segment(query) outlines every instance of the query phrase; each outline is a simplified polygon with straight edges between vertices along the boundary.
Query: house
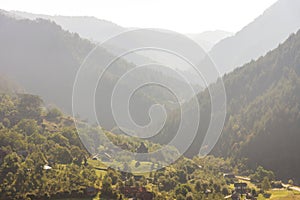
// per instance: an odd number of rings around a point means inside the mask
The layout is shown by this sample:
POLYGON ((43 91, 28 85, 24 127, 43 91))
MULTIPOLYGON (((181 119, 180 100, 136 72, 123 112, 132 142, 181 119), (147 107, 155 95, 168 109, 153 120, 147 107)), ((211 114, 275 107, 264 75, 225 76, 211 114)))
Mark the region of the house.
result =
POLYGON ((46 165, 43 166, 43 169, 46 170, 51 170, 52 168, 52 167, 46 164, 46 165))
POLYGON ((235 175, 232 173, 224 173, 223 176, 224 178, 233 179, 235 178, 235 175))
POLYGON ((235 192, 236 192, 240 194, 246 194, 247 183, 234 183, 235 192))
POLYGON ((134 176, 135 181, 139 181, 145 176, 139 175, 134 175, 134 176))
POLYGON ((140 161, 147 161, 148 159, 146 154, 148 153, 148 149, 144 143, 142 142, 140 146, 136 149, 137 155, 136 154, 136 159, 140 161))
POLYGON ((212 193, 210 189, 206 189, 204 193, 207 195, 211 193, 212 193))
POLYGON ((94 157, 93 155, 92 160, 98 160, 97 155, 95 156, 94 157))
POLYGON ((149 192, 145 187, 132 187, 126 186, 122 188, 120 188, 121 193, 124 194, 125 197, 130 198, 144 200, 153 200, 154 196, 153 193, 149 192))
POLYGON ((139 153, 148 153, 148 149, 144 143, 142 142, 140 146, 137 148, 136 152, 139 153))
POLYGON ((281 181, 272 181, 271 183, 271 187, 274 188, 280 189, 283 188, 283 185, 281 181))

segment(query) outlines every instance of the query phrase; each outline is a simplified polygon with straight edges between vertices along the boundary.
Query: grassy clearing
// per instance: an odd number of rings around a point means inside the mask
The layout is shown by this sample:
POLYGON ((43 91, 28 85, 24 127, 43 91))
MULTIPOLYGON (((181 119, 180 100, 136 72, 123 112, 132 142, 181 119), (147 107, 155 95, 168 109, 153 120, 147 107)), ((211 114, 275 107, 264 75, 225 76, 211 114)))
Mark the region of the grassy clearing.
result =
MULTIPOLYGON (((271 193, 271 197, 268 199, 273 200, 300 200, 300 193, 295 191, 281 190, 272 190, 268 192, 271 193)), ((259 195, 258 200, 268 200, 265 198, 261 195, 259 195)))
MULTIPOLYGON (((135 171, 134 175, 142 175, 148 178, 150 173, 148 171, 150 171, 152 164, 151 162, 140 162, 140 165, 137 167, 135 166, 136 162, 134 159, 129 165, 130 168, 134 171, 135 171), (145 173, 146 170, 147 172, 145 173)), ((96 173, 97 176, 99 177, 103 176, 102 177, 106 174, 106 171, 97 169, 96 168, 101 168, 105 169, 108 168, 109 164, 113 164, 111 163, 106 163, 106 164, 98 160, 94 160, 90 159, 88 160, 88 164, 94 168, 95 168, 96 173)), ((123 163, 113 163, 118 166, 113 166, 116 168, 120 167, 118 168, 122 169, 123 165, 123 163)))
MULTIPOLYGON (((138 166, 136 166, 136 160, 132 160, 129 164, 129 168, 132 170, 135 175, 142 175, 146 177, 149 177, 149 171, 151 171, 152 163, 153 162, 149 162, 145 161, 139 163, 141 164, 138 166)), ((123 169, 124 167, 124 163, 118 162, 105 162, 101 164, 104 166, 111 166, 116 169, 123 169)), ((95 161, 93 165, 91 161, 92 166, 95 166, 95 161)), ((98 162, 100 162, 99 160, 98 162)), ((155 167, 157 167, 156 165, 155 167)))

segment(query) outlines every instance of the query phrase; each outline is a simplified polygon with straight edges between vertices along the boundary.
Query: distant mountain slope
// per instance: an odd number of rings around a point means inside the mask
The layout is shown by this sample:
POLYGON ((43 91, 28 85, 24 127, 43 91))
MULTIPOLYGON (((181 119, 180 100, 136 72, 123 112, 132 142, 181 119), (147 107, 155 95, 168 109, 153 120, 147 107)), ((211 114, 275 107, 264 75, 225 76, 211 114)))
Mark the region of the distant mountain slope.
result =
MULTIPOLYGON (((6 15, 0 14, 0 73, 5 74, 18 82, 29 93, 41 96, 48 103, 53 103, 67 113, 72 113, 72 95, 76 74, 83 60, 96 45, 87 40, 80 38, 78 34, 65 31, 59 26, 53 22, 43 19, 34 20, 22 19, 17 19, 6 15)), ((88 62, 89 67, 85 76, 81 76, 84 80, 84 86, 79 89, 78 93, 81 97, 79 104, 78 109, 74 114, 88 120, 92 123, 96 121, 93 104, 90 101, 94 99, 94 92, 93 87, 97 86, 96 95, 97 102, 96 106, 97 112, 97 116, 103 127, 110 130, 116 126, 114 118, 112 114, 111 105, 112 92, 120 77, 135 66, 133 64, 120 59, 113 63, 109 70, 105 71, 100 83, 95 86, 96 82, 105 66, 104 63, 113 59, 113 55, 104 49, 98 47, 88 62), (87 108, 93 107, 93 110, 87 108)), ((150 107, 154 104, 160 103, 164 105, 167 111, 174 109, 178 104, 176 97, 170 92, 163 87, 153 86, 138 89, 132 96, 130 103, 130 109, 132 116, 136 123, 141 124, 148 124, 150 119, 148 113, 150 107)), ((154 82, 157 80, 164 80, 182 92, 182 97, 187 98, 186 91, 182 89, 182 82, 171 76, 167 76, 159 70, 150 68, 137 76, 131 77, 132 82, 136 81, 151 80, 154 82)), ((129 86, 131 82, 121 83, 122 87, 130 91, 129 86)), ((186 99, 179 99, 183 101, 186 99)))
POLYGON ((207 31, 197 34, 187 34, 187 36, 194 40, 196 42, 207 52, 211 50, 214 45, 223 39, 233 35, 233 33, 228 32, 220 30, 215 30, 217 31, 207 31))
MULTIPOLYGON (((64 29, 73 33, 78 33, 80 37, 87 39, 93 42, 102 42, 124 31, 128 31, 129 29, 120 26, 112 22, 95 18, 96 17, 74 16, 56 16, 37 14, 30 13, 18 11, 10 11, 12 12, 2 11, 7 15, 13 16, 16 18, 23 18, 35 20, 40 18, 43 19, 47 19, 53 21, 64 29)), ((136 65, 140 65, 140 64, 157 62, 162 63, 166 60, 167 65, 173 64, 170 67, 181 69, 183 68, 182 63, 178 64, 178 60, 171 61, 175 59, 171 56, 161 55, 160 56, 161 52, 152 53, 148 51, 137 51, 128 56, 124 59, 130 63, 134 63, 136 65)), ((213 43, 215 43, 225 36, 224 35, 228 32, 218 31, 208 31, 195 36, 196 38, 200 37, 208 41, 203 43, 209 43, 209 47, 213 43)), ((106 51, 113 51, 109 53, 117 52, 121 49, 126 49, 127 45, 123 46, 117 43, 113 43, 106 51)), ((130 43, 137 43, 142 46, 144 45, 143 40, 144 37, 150 38, 152 36, 142 35, 138 41, 135 37, 128 39, 130 43)), ((197 76, 188 73, 184 70, 181 71, 191 80, 197 80, 197 76)), ((200 88, 199 81, 191 81, 196 85, 195 88, 200 88)), ((165 73, 164 69, 159 71, 165 76, 169 76, 171 74, 165 73)), ((176 44, 176 40, 172 43, 176 44)), ((170 77, 171 79, 175 79, 174 77, 170 77)))
POLYGON ((60 25, 64 29, 74 33, 78 33, 82 37, 96 42, 100 42, 110 38, 114 35, 120 33, 126 29, 112 22, 95 18, 96 17, 80 16, 54 16, 38 14, 34 14, 25 12, 17 11, 10 11, 18 16, 34 20, 39 18, 48 19, 60 25))
MULTIPOLYGON (((88 39, 92 41, 100 42, 105 40, 115 35, 124 31, 128 30, 128 28, 122 27, 112 22, 100 19, 94 17, 82 16, 53 16, 49 15, 37 14, 30 13, 18 11, 10 11, 10 13, 15 15, 15 17, 21 17, 30 19, 34 20, 39 18, 48 19, 60 25, 64 29, 74 33, 78 33, 82 37, 88 39)), ((186 34, 191 38, 200 44, 204 49, 204 50, 209 51, 216 43, 225 38, 233 34, 225 31, 217 30, 215 31, 206 31, 202 33, 196 34, 186 34)))
POLYGON ((18 20, 4 15, 0 15, 0 35, 1 51, 0 58, 1 65, 0 69, 2 73, 6 74, 15 80, 26 89, 29 93, 41 95, 46 101, 54 103, 66 111, 71 112, 71 90, 75 75, 82 59, 93 47, 91 43, 82 39, 77 35, 68 33, 64 31, 60 27, 55 24, 45 20, 32 21, 30 20, 18 20))
MULTIPOLYGON (((27 20, 18 20, 4 15, 0 15, 0 45, 0 71, 15 80, 26 89, 28 93, 39 95, 43 97, 48 103, 52 103, 63 109, 66 113, 72 113, 72 90, 78 68, 85 57, 91 50, 95 46, 90 42, 81 38, 76 34, 72 34, 61 29, 61 27, 50 21, 41 19, 35 21, 27 20)), ((111 92, 114 85, 118 79, 119 75, 134 66, 122 60, 118 60, 114 66, 115 67, 104 75, 103 86, 104 90, 98 90, 97 95, 101 95, 102 101, 98 105, 101 113, 106 113, 100 116, 103 118, 102 124, 105 128, 109 129, 113 127, 114 123, 112 115, 109 110, 111 92)), ((92 62, 93 64, 101 67, 105 59, 112 59, 113 55, 98 47, 92 62)), ((94 114, 86 109, 84 105, 90 97, 86 93, 87 88, 81 93, 87 97, 81 102, 82 108, 77 113, 83 118, 91 118, 94 114)), ((153 103, 153 100, 140 93, 136 101, 143 105, 153 103)), ((89 77, 86 84, 92 81, 89 77)), ((143 112, 140 108, 136 113, 143 112)), ((95 73, 92 68, 90 74, 95 73)), ((136 117, 140 119, 143 117, 136 117)))
POLYGON ((300 27, 300 0, 280 0, 273 5, 261 15, 235 35, 223 40, 214 46, 210 53, 212 58, 219 68, 222 73, 228 72, 239 66, 244 64, 263 55, 269 51, 277 47, 281 43, 288 38, 289 34, 296 32, 300 27))

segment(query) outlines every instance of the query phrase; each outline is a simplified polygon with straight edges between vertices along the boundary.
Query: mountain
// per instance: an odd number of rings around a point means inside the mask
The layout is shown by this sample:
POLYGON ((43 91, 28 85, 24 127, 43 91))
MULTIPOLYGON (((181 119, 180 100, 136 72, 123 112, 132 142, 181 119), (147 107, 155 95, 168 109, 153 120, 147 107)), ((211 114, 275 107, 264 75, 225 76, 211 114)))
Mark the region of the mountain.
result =
POLYGON ((127 29, 109 21, 98 19, 94 17, 82 16, 55 16, 38 14, 34 14, 25 12, 17 11, 11 11, 16 17, 20 17, 27 18, 33 20, 40 18, 49 20, 53 21, 59 25, 64 29, 69 31, 73 33, 77 33, 83 38, 85 38, 95 42, 102 42, 111 37, 126 30, 127 29))
MULTIPOLYGON (((132 29, 122 27, 109 21, 98 19, 94 17, 56 16, 36 14, 17 11, 6 12, 6 13, 18 19, 22 18, 34 20, 37 19, 45 19, 50 20, 61 26, 65 30, 78 34, 82 38, 88 39, 95 43, 102 42, 122 32, 132 30, 132 29)), ((195 91, 200 91, 205 86, 199 78, 199 77, 191 67, 191 66, 181 59, 179 59, 172 54, 155 50, 151 51, 146 49, 133 52, 129 55, 122 58, 129 63, 133 63, 136 66, 147 63, 159 63, 172 68, 185 76, 190 82, 195 91)), ((109 53, 114 54, 123 50, 124 49, 128 49, 129 46, 133 46, 140 47, 149 46, 149 41, 151 41, 150 46, 152 46, 155 42, 159 41, 162 43, 160 38, 155 38, 150 34, 144 32, 138 35, 133 33, 131 36, 127 36, 128 43, 117 42, 112 40, 109 41, 109 45, 106 49, 109 53)), ((189 34, 190 38, 200 45, 205 51, 221 39, 231 34, 230 33, 218 30, 216 31, 208 31, 198 34, 189 34)), ((162 68, 158 68, 157 71, 169 79, 176 80, 176 75, 175 77, 162 68)), ((174 37, 174 40, 166 45, 171 45, 173 49, 178 47, 178 38, 174 37)), ((199 57, 200 59, 205 52, 199 52, 199 57)), ((177 78, 178 86, 183 81, 177 78)), ((168 37, 168 39, 172 39, 172 37, 168 37)))
MULTIPOLYGON (((95 99, 98 104, 95 104, 98 120, 103 128, 110 130, 117 126, 111 107, 112 94, 116 85, 123 75, 127 72, 135 68, 134 64, 130 63, 123 59, 119 59, 111 65, 109 69, 104 71, 107 62, 114 58, 114 54, 101 47, 97 47, 84 65, 81 75, 76 76, 79 69, 84 59, 95 46, 92 42, 82 38, 76 33, 71 33, 62 29, 62 28, 53 22, 43 19, 32 20, 26 19, 18 19, 4 14, 0 15, 0 44, 0 72, 10 77, 22 86, 28 93, 41 96, 47 103, 55 104, 65 112, 71 114, 74 110, 74 115, 78 115, 82 119, 88 120, 91 123, 96 122, 93 100, 95 99), (75 94, 72 102, 73 86, 75 86, 77 97, 75 94), (103 75, 99 84, 95 86, 100 75, 103 75)), ((157 104, 163 105, 167 113, 179 106, 178 100, 181 102, 189 101, 190 95, 183 87, 182 81, 178 81, 178 75, 174 72, 168 70, 164 74, 158 66, 149 67, 130 76, 130 81, 122 82, 118 85, 124 91, 132 91, 131 85, 137 82, 150 81, 156 82, 161 81, 170 85, 181 94, 176 98, 173 93, 160 86, 146 86, 136 90, 132 95, 129 104, 132 119, 141 126, 149 123, 151 119, 148 113, 152 105, 157 104)), ((132 127, 126 129, 132 130, 132 127)))
MULTIPOLYGON (((48 19, 55 22, 59 25, 64 29, 74 33, 78 33, 81 37, 97 42, 101 42, 115 35, 124 31, 129 30, 128 28, 122 27, 112 22, 100 19, 94 17, 82 16, 55 16, 39 14, 35 14, 26 12, 16 11, 10 11, 10 14, 16 17, 28 18, 32 20, 40 18, 44 19, 48 19)), ((232 33, 220 30, 214 31, 207 31, 197 34, 187 34, 189 37, 199 43, 204 50, 209 51, 216 43, 225 38, 232 35, 232 33)))
MULTIPOLYGON (((212 104, 211 95, 207 89, 202 92, 197 96, 200 107, 200 118, 198 131, 196 136, 185 155, 189 157, 205 153, 212 147, 211 155, 230 158, 236 161, 244 160, 248 167, 254 170, 260 165, 273 171, 279 179, 284 180, 293 179, 296 183, 300 183, 300 176, 298 170, 300 167, 300 158, 296 152, 300 152, 300 137, 299 133, 300 125, 300 37, 300 30, 297 34, 293 34, 282 44, 277 48, 264 56, 241 67, 228 74, 224 75, 223 80, 226 93, 226 115, 224 127, 221 136, 216 144, 211 140, 205 140, 206 135, 212 118, 217 118, 222 115, 222 111, 217 111, 212 113, 212 104)), ((177 112, 173 112, 172 119, 168 126, 172 128, 165 131, 157 141, 163 143, 177 131, 178 124, 182 122, 179 109, 177 112)), ((214 91, 214 95, 221 95, 223 91, 220 85, 220 79, 215 83, 211 84, 209 88, 214 91)), ((184 112, 197 109, 188 103, 183 108, 184 112)), ((192 129, 186 132, 187 136, 193 134, 192 129)), ((188 127, 192 126, 189 122, 183 125, 188 127)), ((213 134, 218 132, 210 132, 213 134)))
POLYGON ((299 156, 294 152, 299 152, 299 147, 300 137, 299 133, 300 125, 300 55, 300 31, 292 35, 282 44, 276 49, 270 52, 265 56, 242 67, 223 77, 227 94, 227 120, 224 127, 222 135, 218 143, 215 147, 213 154, 221 156, 229 156, 238 159, 246 159, 249 166, 254 168, 260 165, 266 168, 273 170, 278 177, 284 180, 293 179, 300 184, 300 176, 298 170, 300 166, 300 161, 299 156))
MULTIPOLYGON (((227 111, 225 123, 221 136, 211 153, 216 156, 232 158, 235 160, 245 160, 249 167, 253 169, 260 165, 275 172, 278 178, 284 180, 293 179, 295 182, 300 183, 300 176, 298 170, 300 167, 300 159, 296 152, 300 152, 300 137, 299 133, 300 125, 300 51, 300 30, 297 34, 293 34, 282 44, 277 48, 266 55, 239 68, 228 74, 223 77, 227 97, 227 111)), ((207 131, 211 118, 211 99, 208 89, 198 95, 198 99, 200 103, 201 119, 197 136, 186 155, 191 156, 198 154, 200 146, 207 131)), ((221 90, 215 87, 213 83, 210 87, 214 88, 221 93, 221 90)), ((194 107, 190 107, 186 104, 186 109, 194 109, 194 107)), ((216 111, 215 116, 220 115, 216 111)), ((175 117, 174 121, 176 122, 176 114, 175 117)))
MULTIPOLYGON (((18 11, 3 11, 7 15, 13 16, 18 19, 21 18, 29 19, 33 20, 38 19, 45 19, 50 20, 61 26, 65 30, 69 31, 72 33, 77 33, 82 38, 84 38, 96 43, 105 41, 113 36, 125 31, 128 31, 129 29, 120 26, 114 23, 104 20, 98 19, 94 17, 76 16, 56 16, 37 14, 30 13, 18 11)), ((180 70, 185 68, 185 63, 181 62, 178 64, 178 59, 174 59, 174 55, 170 56, 166 54, 161 55, 163 52, 138 51, 131 54, 123 58, 130 63, 134 63, 136 65, 147 63, 154 63, 152 62, 164 63, 167 65, 171 65, 174 69, 178 69, 195 85, 195 89, 199 90, 199 81, 197 81, 198 77, 190 73, 185 70, 180 70)), ((208 31, 200 34, 191 34, 193 39, 195 35, 195 41, 197 42, 199 37, 205 43, 214 44, 221 39, 226 35, 231 34, 224 31, 208 31)), ((128 44, 123 45, 119 43, 112 43, 106 50, 113 54, 123 49, 128 48, 128 44)), ((132 43, 136 43, 137 45, 144 46, 143 38, 152 38, 148 35, 137 35, 127 39, 132 43), (140 40, 136 39, 140 37, 140 40)), ((171 76, 167 73, 162 68, 157 70, 165 76, 171 76)), ((176 44, 176 40, 172 43, 176 44)), ((175 76, 170 78, 175 79, 175 76)), ((151 39, 155 41, 155 38, 151 39)))
POLYGON ((35 21, 27 20, 18 20, 6 15, 0 15, 0 23, 1 29, 0 33, 1 49, 1 73, 6 74, 25 88, 29 93, 41 95, 47 102, 54 103, 65 111, 71 111, 71 90, 76 72, 85 54, 91 50, 93 46, 89 41, 81 39, 78 35, 69 33, 62 30, 59 26, 46 20, 39 20, 35 21))
POLYGON ((214 45, 225 38, 232 36, 234 34, 229 32, 220 30, 215 30, 217 31, 206 31, 201 33, 187 34, 185 34, 196 42, 207 52, 211 50, 214 45))
POLYGON ((296 0, 279 0, 251 23, 233 36, 225 39, 216 44, 210 52, 210 55, 212 59, 216 64, 222 74, 231 71, 235 68, 260 57, 260 56, 264 55, 270 50, 274 49, 281 43, 288 38, 289 35, 297 31, 300 27, 300 15, 299 11, 300 7, 300 1, 296 0))
MULTIPOLYGON (((33 21, 26 19, 17 19, 1 14, 0 19, 1 32, 0 30, 1 52, 0 71, 18 82, 29 93, 39 95, 48 103, 53 103, 67 113, 72 113, 72 91, 77 71, 86 55, 94 48, 94 44, 79 37, 78 34, 72 34, 63 30, 61 27, 50 21, 41 19, 33 21)), ((109 97, 110 90, 116 82, 118 76, 133 66, 121 60, 114 65, 112 69, 104 75, 103 86, 102 90, 97 94, 101 94, 102 98, 109 97)), ((113 55, 100 48, 96 48, 95 58, 91 63, 100 68, 105 59, 112 59, 113 55)), ((88 98, 87 89, 81 92, 87 97, 79 104, 83 106, 76 112, 83 118, 92 118, 93 114, 84 107, 88 98)), ((108 120, 109 113, 107 109, 110 101, 103 100, 102 103, 107 101, 108 105, 101 104, 99 109, 106 113, 103 125, 108 129, 113 127, 112 120, 108 120)), ((153 101, 141 95, 142 102, 153 102, 153 101)), ((89 75, 95 74, 95 68, 90 67, 89 75)), ((89 83, 94 80, 90 77, 85 84, 89 83)))

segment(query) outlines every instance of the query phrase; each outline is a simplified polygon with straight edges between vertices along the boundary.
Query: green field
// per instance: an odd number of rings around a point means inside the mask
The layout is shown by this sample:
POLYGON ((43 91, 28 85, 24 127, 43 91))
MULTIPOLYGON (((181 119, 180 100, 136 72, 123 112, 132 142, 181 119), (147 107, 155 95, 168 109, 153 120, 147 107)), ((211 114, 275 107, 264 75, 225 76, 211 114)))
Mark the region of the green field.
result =
MULTIPOLYGON (((272 190, 268 192, 271 193, 271 197, 268 199, 273 200, 289 200, 291 199, 296 200, 300 200, 300 193, 295 191, 283 190, 272 190)), ((258 200, 266 200, 266 198, 265 198, 261 195, 259 195, 258 200)))

